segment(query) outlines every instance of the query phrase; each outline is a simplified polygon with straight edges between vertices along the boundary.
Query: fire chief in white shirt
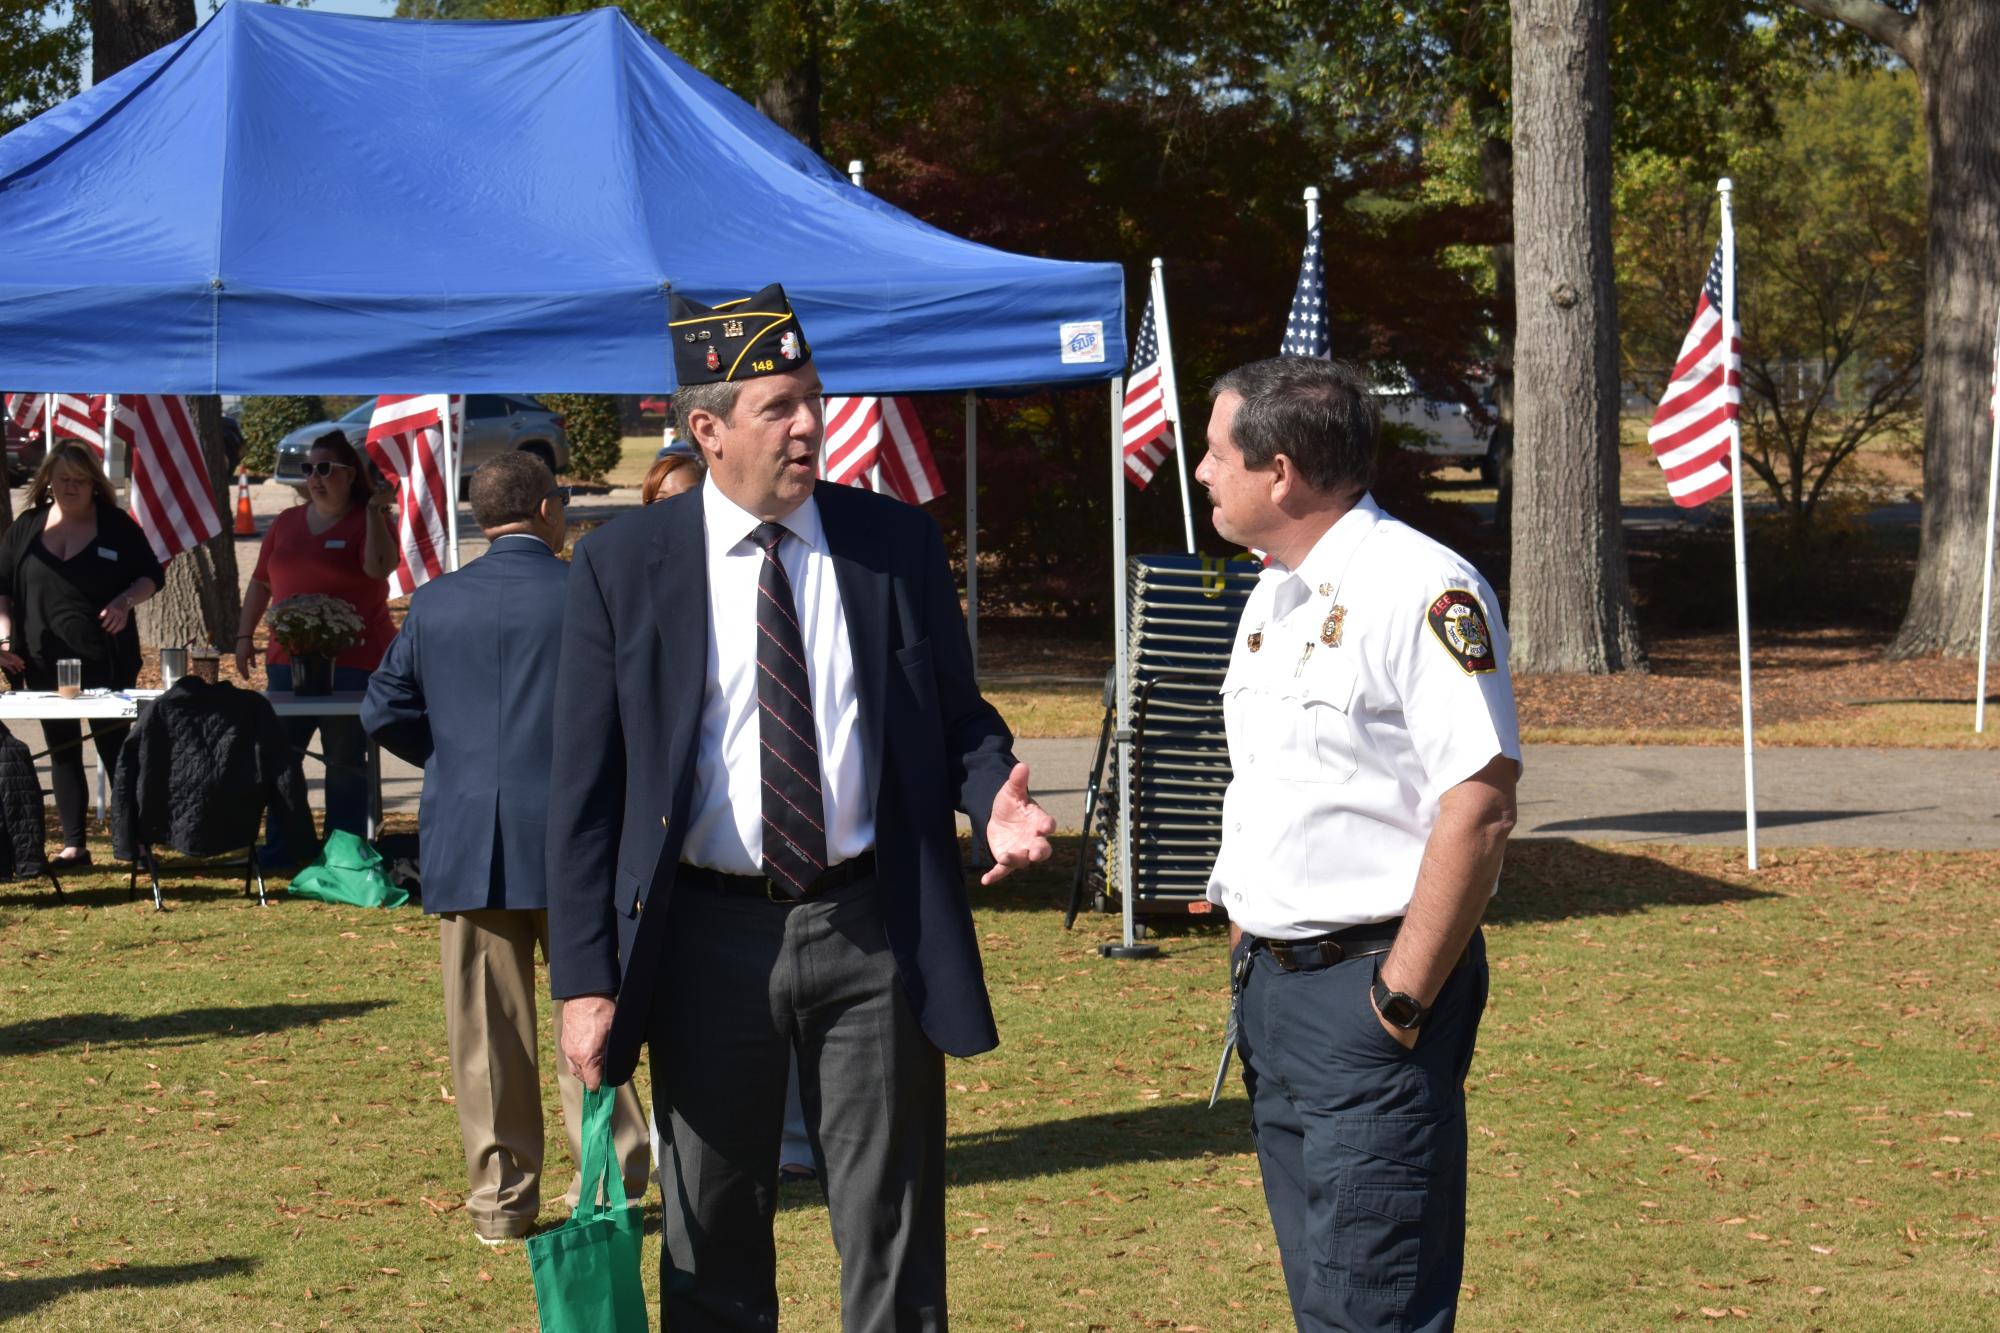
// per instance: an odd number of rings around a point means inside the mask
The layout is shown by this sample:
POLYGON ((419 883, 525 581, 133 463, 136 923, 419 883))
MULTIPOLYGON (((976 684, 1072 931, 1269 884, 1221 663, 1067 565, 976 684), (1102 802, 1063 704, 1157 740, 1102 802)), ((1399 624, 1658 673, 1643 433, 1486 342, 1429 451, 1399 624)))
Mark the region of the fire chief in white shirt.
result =
POLYGON ((1222 690, 1234 776, 1225 799, 1223 840, 1208 892, 1232 917, 1232 988, 1238 1038, 1267 1197, 1300 1330, 1399 1328, 1433 1333, 1452 1327, 1463 1264, 1466 1158, 1463 1091, 1488 981, 1479 921, 1494 888, 1513 816, 1520 747, 1506 659, 1508 642, 1490 586, 1463 558, 1384 514, 1370 496, 1379 422, 1369 387, 1350 367, 1317 358, 1281 357, 1244 366, 1218 380, 1199 480, 1208 488, 1218 534, 1271 556, 1246 606, 1222 690))

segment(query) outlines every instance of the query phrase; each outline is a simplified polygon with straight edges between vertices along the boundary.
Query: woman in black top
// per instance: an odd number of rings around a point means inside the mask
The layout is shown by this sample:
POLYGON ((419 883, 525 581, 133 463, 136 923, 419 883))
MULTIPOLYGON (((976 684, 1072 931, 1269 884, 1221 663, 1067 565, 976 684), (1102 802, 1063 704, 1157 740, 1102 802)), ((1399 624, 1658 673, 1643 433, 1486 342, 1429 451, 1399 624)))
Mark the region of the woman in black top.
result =
MULTIPOLYGON (((80 659, 85 688, 127 689, 137 682, 141 654, 132 608, 156 593, 165 580, 163 568, 137 524, 117 506, 115 493, 93 453, 79 444, 65 442, 52 448, 31 482, 27 510, 0 537, 0 664, 16 689, 53 690, 59 658, 80 659)), ((86 786, 79 721, 50 719, 41 724, 50 749, 51 779, 66 846, 54 862, 71 867, 90 863, 85 841, 86 786)), ((129 724, 96 722, 91 733, 106 772, 113 772, 129 724)))

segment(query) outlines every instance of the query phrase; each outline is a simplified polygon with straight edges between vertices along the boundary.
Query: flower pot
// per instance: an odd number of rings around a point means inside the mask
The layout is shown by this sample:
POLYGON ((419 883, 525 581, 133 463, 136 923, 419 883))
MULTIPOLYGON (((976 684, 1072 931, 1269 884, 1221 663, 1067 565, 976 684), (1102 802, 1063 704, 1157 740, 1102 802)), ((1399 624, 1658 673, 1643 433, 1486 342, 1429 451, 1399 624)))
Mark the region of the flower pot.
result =
POLYGON ((300 654, 292 658, 292 691, 295 696, 326 696, 333 692, 335 660, 329 656, 300 654))

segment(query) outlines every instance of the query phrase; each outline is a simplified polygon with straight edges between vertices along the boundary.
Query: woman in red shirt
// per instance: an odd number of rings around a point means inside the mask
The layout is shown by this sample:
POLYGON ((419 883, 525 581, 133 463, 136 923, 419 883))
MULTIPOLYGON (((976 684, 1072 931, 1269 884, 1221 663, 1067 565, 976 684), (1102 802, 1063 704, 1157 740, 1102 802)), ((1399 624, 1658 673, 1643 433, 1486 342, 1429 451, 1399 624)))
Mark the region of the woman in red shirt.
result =
MULTIPOLYGON (((364 692, 395 631, 387 610, 388 578, 397 563, 396 539, 390 525, 395 491, 387 486, 377 490, 346 435, 335 428, 315 439, 305 460, 307 503, 282 513, 266 532, 244 602, 235 649, 238 674, 247 680, 255 655, 253 630, 271 604, 299 594, 316 593, 340 597, 354 607, 367 629, 361 641, 335 658, 334 690, 364 692)), ((365 768, 365 737, 357 718, 285 718, 292 743, 303 752, 318 730, 327 767, 325 827, 365 835, 369 801, 365 768)), ((272 691, 291 690, 292 665, 283 648, 272 640, 267 649, 267 681, 272 691)), ((280 846, 276 823, 267 820, 266 864, 291 863, 299 850, 280 846)))

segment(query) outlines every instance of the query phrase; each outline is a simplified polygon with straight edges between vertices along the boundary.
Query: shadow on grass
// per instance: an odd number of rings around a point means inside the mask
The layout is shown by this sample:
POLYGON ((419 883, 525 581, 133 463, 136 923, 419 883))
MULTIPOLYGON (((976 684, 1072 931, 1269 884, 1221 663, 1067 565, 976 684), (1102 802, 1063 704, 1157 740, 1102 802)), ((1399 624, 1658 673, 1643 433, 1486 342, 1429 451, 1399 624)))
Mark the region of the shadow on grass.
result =
POLYGON ((1516 839, 1509 843, 1498 894, 1487 910, 1485 921, 1495 924, 1527 923, 1638 912, 1662 907, 1697 907, 1780 896, 1735 882, 1693 872, 1661 860, 1643 850, 1616 850, 1563 839, 1535 837, 1516 839))
POLYGON ((154 1265, 132 1265, 65 1276, 26 1276, 10 1278, 0 1285, 0 1320, 21 1316, 69 1294, 113 1290, 170 1287, 244 1275, 255 1269, 255 1260, 246 1257, 231 1256, 180 1264, 154 1265))
MULTIPOLYGON (((38 881, 16 880, 11 886, 0 882, 0 907, 70 907, 113 908, 127 903, 151 905, 151 883, 142 872, 134 889, 129 889, 126 869, 100 862, 85 872, 61 874, 63 893, 56 896, 46 876, 38 881)), ((232 878, 230 869, 211 870, 191 868, 182 873, 173 862, 163 862, 161 870, 163 899, 170 910, 177 904, 233 899, 255 903, 255 892, 245 892, 240 864, 232 878)), ((280 891, 288 881, 288 875, 266 871, 266 890, 273 904, 284 900, 280 891)))
POLYGON ((1097 1113, 1027 1126, 954 1135, 947 1146, 947 1171, 954 1184, 975 1184, 1144 1163, 1199 1160, 1205 1155, 1225 1156, 1253 1150, 1247 1106, 1241 1097, 1241 1083, 1232 1079, 1231 1098, 1211 1110, 1204 1100, 1163 1102, 1132 1109, 1097 1113))
MULTIPOLYGON (((1746 818, 1742 809, 1718 809, 1643 812, 1552 821, 1533 825, 1535 837, 1550 833, 1632 833, 1670 837, 1741 832, 1746 818)), ((1936 811, 1936 805, 1885 810, 1759 810, 1758 826, 1768 828, 1936 811)))
POLYGON ((46 1053, 72 1046, 130 1044, 179 1044, 185 1040, 251 1036, 359 1016, 388 1004, 384 1000, 364 1000, 313 1004, 273 1004, 227 1007, 198 1007, 145 1016, 97 1012, 46 1016, 0 1025, 0 1052, 46 1053))

